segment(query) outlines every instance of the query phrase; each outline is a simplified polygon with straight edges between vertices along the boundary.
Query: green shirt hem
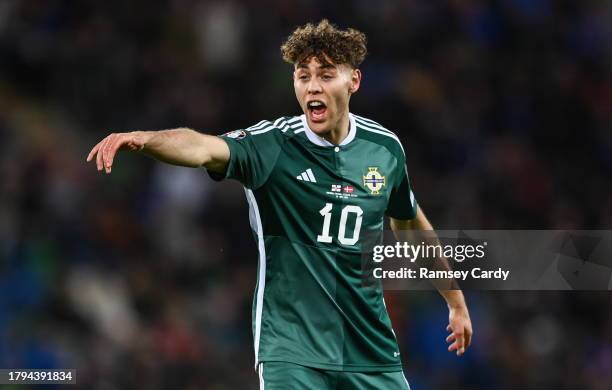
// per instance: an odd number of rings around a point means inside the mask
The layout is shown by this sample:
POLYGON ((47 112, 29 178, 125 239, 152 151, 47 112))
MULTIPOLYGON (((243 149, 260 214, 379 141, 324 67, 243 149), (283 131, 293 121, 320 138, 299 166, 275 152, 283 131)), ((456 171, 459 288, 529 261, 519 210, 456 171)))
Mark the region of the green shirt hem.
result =
POLYGON ((259 359, 259 362, 282 362, 291 363, 307 367, 332 371, 355 372, 396 372, 403 371, 403 367, 401 363, 374 365, 350 364, 337 364, 331 363, 311 362, 297 359, 273 357, 268 358, 264 357, 259 359))

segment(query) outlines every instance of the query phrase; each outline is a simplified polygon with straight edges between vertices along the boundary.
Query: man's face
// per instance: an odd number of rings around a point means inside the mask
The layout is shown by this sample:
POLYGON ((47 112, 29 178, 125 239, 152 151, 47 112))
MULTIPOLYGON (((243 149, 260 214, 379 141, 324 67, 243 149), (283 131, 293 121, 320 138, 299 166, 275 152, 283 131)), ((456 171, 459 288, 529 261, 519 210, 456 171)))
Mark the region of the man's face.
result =
POLYGON ((341 120, 347 116, 350 95, 359 89, 361 77, 360 71, 345 64, 337 65, 330 62, 322 64, 316 57, 312 57, 296 65, 294 73, 294 89, 299 103, 306 116, 309 127, 318 135, 322 137, 334 129, 338 128, 341 120))

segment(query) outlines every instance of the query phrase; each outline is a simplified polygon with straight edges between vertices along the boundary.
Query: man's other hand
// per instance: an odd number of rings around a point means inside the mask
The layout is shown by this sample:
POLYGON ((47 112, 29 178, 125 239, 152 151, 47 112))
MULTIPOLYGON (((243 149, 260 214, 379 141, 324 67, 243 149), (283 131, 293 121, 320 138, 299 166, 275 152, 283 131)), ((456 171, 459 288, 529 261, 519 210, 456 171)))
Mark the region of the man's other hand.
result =
POLYGON ((451 344, 448 348, 448 352, 456 351, 457 356, 462 356, 467 348, 471 345, 472 336, 473 334, 471 321, 467 307, 465 305, 460 307, 451 307, 449 310, 449 323, 446 330, 452 333, 445 340, 451 344))
POLYGON ((107 174, 111 172, 112 167, 115 156, 119 150, 138 151, 142 150, 146 143, 146 138, 145 133, 136 131, 137 132, 121 133, 113 133, 107 136, 94 146, 87 157, 87 163, 95 157, 97 169, 102 172, 103 168, 107 174))

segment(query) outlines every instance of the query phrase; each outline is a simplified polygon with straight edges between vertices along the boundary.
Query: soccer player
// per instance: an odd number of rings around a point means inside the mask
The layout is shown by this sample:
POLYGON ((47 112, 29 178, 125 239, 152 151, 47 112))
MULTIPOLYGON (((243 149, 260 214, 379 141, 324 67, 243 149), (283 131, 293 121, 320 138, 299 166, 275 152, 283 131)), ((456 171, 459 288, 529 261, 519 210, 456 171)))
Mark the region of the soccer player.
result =
MULTIPOLYGON (((365 286, 362 282, 361 245, 364 232, 381 232, 386 214, 394 231, 410 229, 433 230, 415 199, 408 178, 405 152, 397 136, 376 122, 348 112, 350 97, 359 90, 362 75, 358 68, 366 54, 365 34, 353 29, 341 30, 324 20, 317 25, 308 24, 296 29, 281 47, 283 59, 292 64, 295 93, 303 114, 299 116, 286 116, 218 136, 207 135, 185 128, 160 131, 139 131, 109 135, 96 145, 88 155, 87 161, 95 160, 99 171, 111 172, 114 158, 118 150, 139 151, 170 164, 206 168, 214 179, 234 178, 244 185, 250 212, 250 223, 257 239, 259 257, 257 286, 252 309, 255 361, 262 389, 410 389, 403 374, 398 346, 385 305, 381 285, 365 286)), ((461 290, 441 290, 449 309, 449 350, 462 355, 471 342, 472 330, 467 307, 461 290)))

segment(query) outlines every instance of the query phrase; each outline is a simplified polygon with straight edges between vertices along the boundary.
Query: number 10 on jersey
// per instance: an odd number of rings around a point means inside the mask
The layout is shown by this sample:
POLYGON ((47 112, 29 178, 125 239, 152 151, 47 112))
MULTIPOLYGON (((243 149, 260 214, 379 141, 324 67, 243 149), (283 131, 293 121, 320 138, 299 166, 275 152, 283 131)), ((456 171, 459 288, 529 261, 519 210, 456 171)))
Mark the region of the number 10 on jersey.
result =
MULTIPOLYGON (((342 208, 338 232, 338 239, 341 244, 346 245, 353 245, 357 243, 359 237, 362 221, 363 211, 359 206, 353 205, 347 205, 342 208), (355 227, 354 227, 352 236, 348 237, 346 235, 346 225, 349 213, 356 213, 355 227)), ((322 233, 317 236, 317 241, 324 243, 332 243, 333 238, 330 234, 330 229, 333 205, 332 203, 326 203, 324 207, 318 212, 324 217, 323 224, 322 233)))

